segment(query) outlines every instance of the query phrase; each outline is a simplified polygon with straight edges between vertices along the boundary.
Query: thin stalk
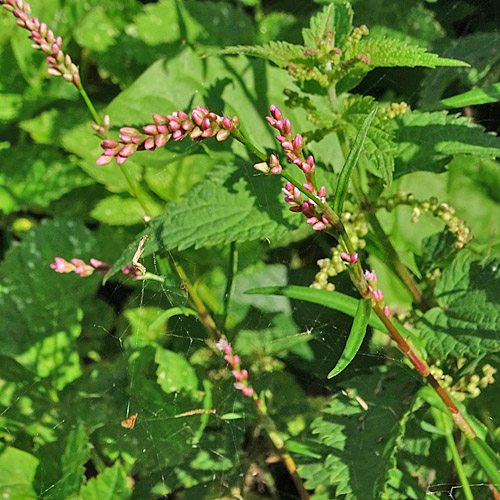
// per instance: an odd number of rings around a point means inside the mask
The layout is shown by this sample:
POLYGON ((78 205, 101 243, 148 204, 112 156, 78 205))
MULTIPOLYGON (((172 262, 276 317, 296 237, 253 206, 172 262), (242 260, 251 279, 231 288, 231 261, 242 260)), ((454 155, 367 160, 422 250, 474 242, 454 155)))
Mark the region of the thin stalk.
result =
POLYGON ((82 84, 80 83, 77 87, 79 92, 83 99, 92 116, 94 120, 97 125, 101 125, 102 123, 101 119, 95 108, 92 103, 82 84))
POLYGON ((403 283, 410 292, 414 301, 422 311, 426 311, 431 307, 423 295, 421 290, 408 269, 401 260, 398 254, 383 229, 375 213, 375 212, 369 210, 365 212, 368 216, 368 220, 374 232, 387 254, 392 265, 403 283))
POLYGON ((144 195, 143 190, 137 185, 136 181, 132 178, 127 170, 123 165, 119 165, 120 170, 125 178, 129 187, 130 192, 133 197, 138 201, 145 214, 149 216, 151 215, 148 205, 143 195, 144 195))
MULTIPOLYGON (((259 420, 263 427, 266 431, 278 454, 283 461, 300 495, 301 500, 309 500, 310 497, 299 475, 294 461, 284 446, 284 442, 278 432, 273 420, 268 415, 266 406, 262 402, 258 404, 259 399, 254 392, 253 397, 259 420)), ((171 257, 171 262, 187 290, 190 298, 198 313, 200 319, 216 342, 224 335, 217 329, 215 322, 201 300, 181 265, 179 264, 171 257)))
POLYGON ((221 324, 224 327, 226 323, 228 312, 229 303, 233 288, 234 278, 237 271, 238 261, 238 255, 235 242, 231 242, 229 252, 229 258, 227 278, 225 290, 223 299, 222 316, 221 324))
POLYGON ((464 494, 467 500, 474 500, 474 499, 463 464, 454 439, 452 429, 452 423, 448 416, 439 410, 433 408, 432 413, 437 425, 440 430, 444 431, 448 449, 451 452, 453 461, 461 484, 462 485, 464 494))
POLYGON ((394 325, 389 317, 385 315, 383 311, 377 303, 371 306, 374 311, 383 323, 392 339, 397 343, 400 349, 418 371, 434 389, 449 410, 452 418, 455 423, 465 435, 469 439, 473 439, 477 436, 471 425, 452 400, 445 388, 441 386, 438 380, 430 373, 430 369, 427 363, 412 343, 410 339, 403 338, 394 325))

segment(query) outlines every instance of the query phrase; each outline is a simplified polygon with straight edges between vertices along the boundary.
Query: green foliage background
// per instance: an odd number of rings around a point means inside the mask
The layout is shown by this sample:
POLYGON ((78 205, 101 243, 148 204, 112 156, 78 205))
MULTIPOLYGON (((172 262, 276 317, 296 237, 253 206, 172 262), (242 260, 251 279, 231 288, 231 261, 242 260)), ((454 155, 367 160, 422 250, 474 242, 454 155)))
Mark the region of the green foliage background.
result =
MULTIPOLYGON (((257 160, 238 142, 169 143, 165 149, 135 154, 124 166, 145 194, 145 206, 137 202, 117 164, 95 165, 101 150, 87 111, 76 90, 61 79, 47 76, 44 56, 34 50, 9 13, 0 12, 0 209, 2 213, 0 286, 0 492, 5 498, 109 500, 139 499, 298 498, 257 421, 250 400, 234 390, 228 370, 206 345, 207 333, 191 313, 184 288, 161 257, 168 253, 183 266, 200 295, 239 353, 315 499, 394 499, 465 498, 443 437, 420 390, 423 383, 374 327, 354 361, 336 380, 325 378, 341 354, 352 322, 346 313, 286 297, 246 295, 246 290, 264 286, 311 285, 318 270, 316 260, 329 256, 333 240, 310 232, 282 201, 281 180, 258 175, 252 166, 257 160), (98 273, 86 278, 57 274, 48 266, 55 257, 96 259, 115 264, 104 285, 98 273), (138 281, 117 272, 130 262, 142 233, 149 234, 143 261, 149 271, 163 277, 163 281, 138 281), (238 248, 238 263, 231 298, 225 311, 224 297, 232 243, 238 248), (119 422, 138 412, 135 429, 124 429, 119 422), (214 410, 181 417, 194 409, 214 410), (145 230, 144 215, 154 216, 145 230)), ((280 106, 317 160, 319 183, 334 191, 346 151, 373 105, 406 101, 413 110, 390 119, 378 114, 369 129, 361 165, 371 200, 406 190, 422 201, 432 196, 453 206, 475 236, 468 248, 457 252, 442 222, 426 214, 413 226, 409 207, 376 212, 397 251, 434 301, 432 309, 412 316, 408 325, 433 361, 456 382, 482 372, 485 364, 500 368, 500 190, 498 104, 463 109, 446 107, 440 100, 477 88, 497 89, 500 73, 500 15, 493 2, 368 0, 300 2, 161 0, 157 2, 84 0, 32 0, 32 12, 64 39, 64 49, 79 64, 84 85, 101 115, 109 114, 114 138, 120 127, 150 124, 152 115, 204 106, 217 113, 240 118, 243 133, 262 150, 275 151, 278 145, 265 118, 271 103, 280 106), (314 47, 314 35, 326 35, 333 25, 339 45, 345 44, 352 30, 352 25, 368 24, 370 36, 344 52, 345 60, 369 53, 370 65, 356 64, 334 74, 340 108, 332 111, 322 78, 308 78, 321 61, 304 58, 304 48, 314 47), (333 18, 317 13, 330 4, 335 5, 333 18), (439 278, 427 280, 438 268, 439 278)), ((374 233, 368 232, 362 256, 377 272, 388 303, 396 313, 411 309, 411 296, 399 281, 374 233)), ((500 449, 499 384, 497 380, 463 403, 496 451, 500 449)), ((476 499, 489 497, 488 480, 456 437, 476 499)), ((355 295, 347 278, 343 274, 333 279, 338 292, 355 295)))

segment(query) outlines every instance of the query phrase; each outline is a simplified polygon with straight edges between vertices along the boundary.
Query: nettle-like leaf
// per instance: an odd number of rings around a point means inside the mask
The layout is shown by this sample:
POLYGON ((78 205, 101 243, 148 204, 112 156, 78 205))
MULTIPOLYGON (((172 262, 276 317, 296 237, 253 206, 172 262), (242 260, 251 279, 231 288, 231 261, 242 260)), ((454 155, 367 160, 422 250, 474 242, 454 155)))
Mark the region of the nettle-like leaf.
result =
POLYGON ((369 55, 369 66, 374 67, 410 67, 421 66, 431 68, 438 66, 468 66, 468 64, 458 60, 446 58, 442 58, 438 55, 433 53, 428 53, 425 48, 409 44, 405 41, 397 39, 385 38, 372 37, 360 40, 359 44, 354 44, 347 49, 347 56, 351 58, 365 54, 369 55))
MULTIPOLYGON (((389 186, 392 182, 392 178, 394 167, 394 158, 398 152, 394 140, 394 134, 390 121, 381 114, 377 114, 374 118, 367 133, 364 145, 363 151, 373 163, 375 166, 376 172, 389 186)), ((342 114, 347 134, 355 138, 365 119, 374 105, 374 99, 368 96, 364 97, 354 96, 346 100, 342 114)))
POLYGON ((425 49, 416 45, 411 45, 406 41, 398 39, 379 37, 361 38, 369 33, 365 26, 352 30, 352 10, 346 1, 324 7, 322 11, 311 18, 310 28, 303 30, 303 35, 305 46, 295 45, 283 42, 273 42, 260 46, 242 46, 228 47, 214 54, 244 54, 265 58, 286 69, 292 76, 301 81, 314 80, 325 88, 342 80, 339 90, 347 90, 359 82, 363 75, 375 67, 405 66, 410 67, 421 66, 433 68, 437 66, 467 66, 467 63, 452 59, 440 58, 437 54, 427 53, 425 49))
POLYGON ((6 255, 0 270, 0 315, 2 319, 2 334, 0 338, 0 349, 4 355, 12 356, 39 377, 51 376, 54 384, 60 388, 81 374, 75 342, 81 331, 82 303, 95 294, 99 281, 96 277, 82 278, 74 274, 64 275, 58 274, 49 267, 56 256, 68 259, 76 257, 89 261, 96 241, 83 224, 66 220, 43 221, 40 226, 31 230, 19 245, 12 247, 6 255))
MULTIPOLYGON (((168 204, 163 214, 151 220, 149 228, 143 233, 149 236, 143 255, 145 256, 157 251, 182 250, 192 247, 196 249, 234 242, 252 241, 267 238, 273 240, 285 237, 290 231, 298 227, 301 221, 289 211, 281 200, 280 179, 276 179, 255 175, 251 167, 246 166, 239 170, 233 166, 223 166, 212 171, 210 178, 196 185, 180 202, 168 204)), ((124 252, 107 277, 108 278, 130 263, 138 242, 134 241, 124 252)))
POLYGON ((438 358, 443 359, 450 356, 454 358, 480 358, 490 353, 500 351, 500 260, 496 257, 483 262, 474 260, 471 254, 463 250, 454 260, 450 266, 444 270, 436 285, 435 294, 439 306, 427 311, 420 321, 421 337, 426 344, 426 349, 438 358))
POLYGON ((329 35, 329 31, 333 33, 336 46, 343 46, 348 37, 351 33, 353 28, 352 24, 353 12, 351 5, 345 0, 339 0, 338 2, 332 3, 319 12, 310 19, 310 29, 302 29, 302 34, 306 47, 311 48, 317 47, 319 41, 326 39, 329 35))
POLYGON ((127 487, 127 479, 126 474, 121 464, 117 463, 114 466, 107 468, 96 477, 89 480, 87 484, 81 489, 81 496, 82 500, 125 500, 129 498, 131 494, 131 490, 127 487))
POLYGON ((404 431, 410 398, 416 388, 416 381, 408 379, 408 374, 401 370, 390 372, 382 371, 352 379, 343 393, 333 396, 324 414, 312 423, 313 431, 329 451, 324 461, 301 465, 298 471, 306 480, 306 487, 328 495, 324 498, 334 498, 346 500, 360 500, 384 498, 391 471, 396 468, 395 455, 400 437, 404 431))
POLYGON ((486 133, 482 126, 472 123, 468 118, 457 115, 450 115, 445 111, 429 113, 414 112, 398 116, 391 121, 395 129, 395 141, 397 145, 396 163, 394 177, 397 178, 414 171, 422 170, 436 172, 443 172, 446 164, 451 160, 453 155, 470 154, 487 157, 500 157, 500 138, 494 134, 486 133))

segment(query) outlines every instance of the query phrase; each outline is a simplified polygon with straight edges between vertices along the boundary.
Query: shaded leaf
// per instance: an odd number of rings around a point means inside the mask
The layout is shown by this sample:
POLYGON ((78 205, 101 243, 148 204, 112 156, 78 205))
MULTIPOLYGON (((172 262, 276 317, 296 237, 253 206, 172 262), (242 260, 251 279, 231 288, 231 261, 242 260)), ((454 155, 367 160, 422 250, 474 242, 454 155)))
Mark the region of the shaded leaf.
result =
POLYGON ((36 500, 38 496, 35 491, 33 485, 33 481, 38 464, 38 459, 32 455, 16 448, 0 445, 0 496, 5 499, 26 500, 36 500))
POLYGON ((125 500, 129 498, 131 494, 131 490, 127 487, 127 480, 125 472, 122 466, 118 462, 113 466, 107 468, 95 478, 90 479, 81 491, 81 496, 83 500, 125 500))
POLYGON ((471 123, 467 117, 449 115, 445 111, 429 113, 412 112, 408 114, 397 116, 393 121, 396 128, 395 138, 398 148, 396 159, 395 178, 417 170, 426 170, 436 172, 444 172, 444 166, 451 160, 452 155, 465 154, 471 154, 483 156, 500 156, 500 138, 491 133, 486 133, 484 128, 476 124, 471 123))
POLYGON ((416 390, 416 382, 408 378, 408 374, 402 371, 387 373, 381 372, 352 379, 343 393, 332 397, 328 406, 312 425, 313 431, 327 448, 327 457, 321 462, 305 464, 299 467, 299 473, 306 478, 306 487, 321 492, 328 492, 328 497, 348 500, 359 500, 383 498, 390 472, 395 466, 394 454, 398 446, 397 442, 404 430, 409 398, 416 390))
POLYGON ((476 89, 451 97, 441 100, 440 103, 450 107, 458 108, 461 107, 491 103, 500 101, 500 82, 485 87, 476 89))
POLYGON ((196 391, 198 384, 198 380, 193 368, 184 357, 172 351, 169 351, 159 346, 156 348, 155 361, 158 365, 156 373, 158 383, 166 393, 174 393, 184 389, 188 391, 196 391))
POLYGON ((482 263, 474 260, 469 252, 463 250, 443 272, 436 285, 435 294, 439 306, 427 311, 419 323, 421 330, 420 338, 425 342, 427 350, 440 359, 465 357, 479 359, 487 354, 500 351, 500 276, 500 260, 492 258, 482 263))

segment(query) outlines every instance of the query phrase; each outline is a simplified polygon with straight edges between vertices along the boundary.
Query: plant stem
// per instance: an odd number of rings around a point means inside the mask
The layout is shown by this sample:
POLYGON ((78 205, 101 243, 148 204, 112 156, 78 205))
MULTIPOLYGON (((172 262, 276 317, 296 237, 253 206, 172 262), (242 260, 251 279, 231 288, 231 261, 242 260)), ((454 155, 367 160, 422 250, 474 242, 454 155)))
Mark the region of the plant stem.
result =
MULTIPOLYGON (((278 454, 283 461, 300 495, 301 500, 310 500, 309 495, 299 475, 294 461, 284 446, 284 442, 278 432, 273 420, 269 417, 265 403, 258 404, 259 399, 254 392, 253 397, 258 417, 260 422, 266 431, 278 454)), ((187 289, 190 298, 198 313, 200 319, 212 336, 215 341, 225 337, 217 328, 215 322, 201 300, 181 265, 176 262, 171 256, 170 258, 173 266, 187 289)))
POLYGON ((431 410, 437 426, 441 430, 445 433, 445 437, 449 451, 451 452, 453 461, 461 484, 463 489, 466 500, 474 500, 474 499, 465 470, 456 445, 453 435, 453 426, 451 421, 448 416, 439 410, 434 408, 431 409, 431 410))
POLYGON ((374 232, 378 238, 384 249, 386 251, 390 261, 401 280, 410 292, 414 301, 421 310, 425 311, 432 308, 426 300, 421 290, 408 269, 401 260, 392 243, 384 231, 376 215, 373 211, 369 210, 365 212, 368 216, 369 222, 374 232))
POLYGON ((101 119, 98 114, 83 86, 80 81, 80 83, 77 87, 79 92, 83 99, 92 116, 94 120, 97 125, 101 125, 101 119))
POLYGON ((410 361, 417 370, 435 390, 450 412, 453 420, 463 433, 470 439, 474 439, 476 434, 471 425, 455 404, 446 390, 431 373, 428 365, 411 341, 402 337, 388 316, 386 316, 378 304, 374 304, 372 307, 374 311, 383 323, 392 339, 397 343, 400 349, 410 361))
POLYGON ((238 261, 238 255, 236 247, 236 243, 234 241, 230 243, 229 255, 229 259, 226 285, 223 298, 222 314, 222 318, 221 323, 223 328, 225 326, 228 312, 229 303, 233 288, 234 277, 237 271, 238 261))

